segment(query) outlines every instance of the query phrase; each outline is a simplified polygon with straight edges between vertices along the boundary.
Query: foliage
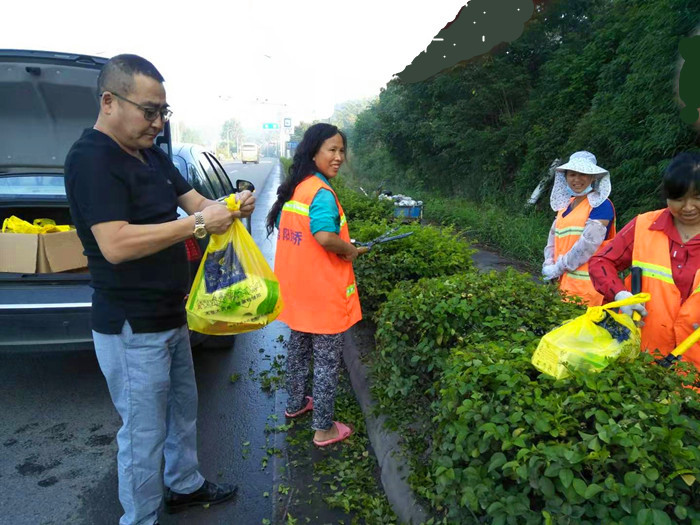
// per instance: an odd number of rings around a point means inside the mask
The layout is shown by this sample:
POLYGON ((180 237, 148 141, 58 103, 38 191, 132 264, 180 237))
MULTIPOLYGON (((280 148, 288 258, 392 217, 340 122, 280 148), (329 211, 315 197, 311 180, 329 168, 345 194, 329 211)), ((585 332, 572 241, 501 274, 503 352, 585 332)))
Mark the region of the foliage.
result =
POLYGON ((344 176, 339 176, 331 179, 331 185, 337 195, 347 219, 349 225, 352 229, 352 222, 358 220, 372 222, 389 220, 392 216, 393 210, 393 206, 392 202, 385 200, 379 200, 375 197, 366 196, 348 186, 348 182, 344 176))
MULTIPOLYGON (((448 275, 467 272, 474 268, 471 257, 474 251, 468 243, 458 238, 452 229, 408 224, 401 227, 395 234, 414 232, 412 236, 382 244, 376 245, 367 253, 358 257, 354 263, 354 268, 363 311, 366 317, 375 312, 398 283, 402 281, 414 281, 422 278, 448 275)), ((394 227, 397 223, 379 222, 355 221, 349 224, 352 236, 361 242, 370 241, 394 227)))
POLYGON ((297 418, 274 430, 287 432, 288 454, 291 459, 287 471, 290 480, 297 478, 288 502, 288 515, 306 516, 305 520, 298 518, 301 523, 312 523, 313 509, 318 509, 320 499, 331 508, 341 509, 349 519, 339 519, 338 523, 356 524, 363 523, 379 524, 397 524, 397 519, 380 486, 377 461, 371 450, 362 412, 354 396, 347 373, 340 373, 335 405, 335 419, 353 423, 354 430, 353 436, 339 444, 320 450, 313 450, 312 440, 314 432, 311 428, 309 417, 297 418), (310 483, 305 489, 299 486, 299 479, 309 479, 310 483))
POLYGON ((205 145, 205 141, 202 134, 200 130, 196 128, 188 126, 185 122, 180 122, 178 126, 179 133, 179 137, 178 142, 189 143, 201 145, 205 145))
POLYGON ((440 523, 622 523, 686 523, 700 519, 699 484, 687 475, 700 478, 700 398, 694 390, 683 387, 697 379, 693 368, 686 364, 682 375, 651 364, 653 358, 645 353, 632 363, 615 363, 600 373, 555 381, 539 373, 529 362, 539 337, 567 319, 580 315, 583 307, 563 301, 555 289, 537 284, 525 275, 511 270, 499 273, 458 275, 399 283, 377 313, 376 350, 372 353, 373 395, 394 426, 398 427, 410 448, 414 472, 409 481, 418 494, 428 500, 440 523))
POLYGON ((282 166, 283 177, 287 178, 286 177, 288 173, 289 168, 292 164, 292 159, 290 158, 284 157, 280 157, 280 161, 282 166))
POLYGON ((480 345, 467 345, 453 351, 443 375, 437 409, 431 467, 420 492, 437 508, 444 508, 448 522, 471 523, 475 517, 494 523, 592 524, 597 523, 645 524, 696 523, 700 518, 700 489, 697 481, 690 487, 688 474, 700 479, 700 396, 691 389, 683 388, 684 377, 655 365, 649 353, 630 363, 615 363, 598 374, 555 381, 537 373, 529 362, 535 343, 525 346, 499 342, 480 345))
POLYGON ((566 159, 574 150, 587 149, 596 154, 600 163, 612 172, 614 201, 622 224, 643 210, 659 207, 658 188, 662 170, 676 151, 693 148, 698 133, 680 120, 675 94, 679 40, 691 32, 698 19, 697 3, 692 0, 637 0, 630 2, 602 0, 537 2, 536 13, 520 38, 486 55, 419 83, 404 84, 392 79, 375 103, 358 116, 351 140, 351 167, 368 187, 387 179, 395 191, 427 190, 519 210, 554 158, 566 159))
POLYGON ((220 138, 226 145, 226 152, 229 157, 234 153, 238 151, 237 148, 244 139, 244 132, 241 124, 236 118, 231 118, 224 122, 221 129, 220 138))
POLYGON ((476 243, 498 248, 500 253, 528 263, 539 271, 543 258, 543 251, 554 216, 537 213, 525 215, 515 214, 507 209, 486 203, 477 204, 459 199, 420 194, 417 196, 427 203, 424 209, 424 216, 426 220, 445 225, 452 225, 456 228, 465 228, 464 233, 476 243))
POLYGON ((336 126, 342 131, 349 135, 351 134, 358 115, 359 114, 366 109, 371 102, 371 99, 363 99, 349 100, 334 106, 334 111, 330 118, 330 123, 336 126))
POLYGON ((400 283, 382 306, 377 317, 377 353, 372 364, 377 386, 375 392, 380 405, 389 407, 401 399, 413 406, 432 401, 436 398, 437 383, 454 348, 463 344, 499 340, 521 342, 533 340, 561 323, 582 313, 580 306, 562 301, 558 291, 554 288, 537 284, 525 274, 509 270, 484 274, 473 271, 463 274, 440 278, 422 279, 417 282, 400 283))

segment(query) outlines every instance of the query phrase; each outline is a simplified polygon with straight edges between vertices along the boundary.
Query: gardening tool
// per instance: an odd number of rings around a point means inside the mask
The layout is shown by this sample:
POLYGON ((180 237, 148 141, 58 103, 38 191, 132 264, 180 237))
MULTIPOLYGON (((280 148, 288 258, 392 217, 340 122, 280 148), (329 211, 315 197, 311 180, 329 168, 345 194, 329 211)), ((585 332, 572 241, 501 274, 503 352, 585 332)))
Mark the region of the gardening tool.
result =
MULTIPOLYGON (((631 267, 631 293, 634 295, 641 293, 642 268, 638 267, 631 267)), ((634 310, 632 318, 635 323, 639 323, 641 319, 641 314, 634 310)))
POLYGON ((410 232, 392 236, 390 235, 397 231, 400 227, 397 227, 390 230, 376 238, 370 241, 366 242, 360 242, 353 240, 350 241, 357 246, 359 254, 363 254, 369 252, 374 245, 391 241, 396 240, 407 237, 413 234, 415 232, 410 232))
POLYGON ((700 328, 697 328, 670 353, 663 358, 657 361, 658 364, 666 368, 670 367, 681 359, 682 355, 700 339, 700 328))

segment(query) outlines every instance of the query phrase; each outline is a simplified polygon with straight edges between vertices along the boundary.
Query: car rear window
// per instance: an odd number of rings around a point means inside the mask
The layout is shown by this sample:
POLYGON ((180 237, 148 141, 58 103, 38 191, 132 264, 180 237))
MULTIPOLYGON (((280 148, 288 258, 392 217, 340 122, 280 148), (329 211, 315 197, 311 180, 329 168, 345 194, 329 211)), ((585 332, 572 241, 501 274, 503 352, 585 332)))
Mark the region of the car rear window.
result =
POLYGON ((51 197, 61 197, 65 198, 66 194, 64 183, 64 177, 61 175, 0 175, 0 196, 9 197, 36 197, 40 196, 51 197))

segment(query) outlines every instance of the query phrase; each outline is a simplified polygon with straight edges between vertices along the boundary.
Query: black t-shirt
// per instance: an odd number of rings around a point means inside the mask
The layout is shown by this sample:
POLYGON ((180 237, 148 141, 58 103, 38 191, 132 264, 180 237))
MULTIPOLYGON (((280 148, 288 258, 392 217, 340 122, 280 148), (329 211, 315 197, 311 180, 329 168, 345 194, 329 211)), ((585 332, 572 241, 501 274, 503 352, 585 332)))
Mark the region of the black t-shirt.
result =
POLYGON ((115 265, 105 259, 90 228, 95 224, 112 221, 126 221, 131 224, 157 224, 177 220, 177 198, 192 189, 164 152, 155 146, 142 151, 146 164, 121 149, 117 143, 104 133, 93 129, 86 129, 79 140, 74 143, 65 160, 65 186, 73 221, 87 257, 93 286, 92 327, 98 333, 119 334, 126 319, 135 333, 158 332, 173 329, 185 324, 184 296, 189 290, 189 266, 184 243, 178 243, 152 255, 115 265))

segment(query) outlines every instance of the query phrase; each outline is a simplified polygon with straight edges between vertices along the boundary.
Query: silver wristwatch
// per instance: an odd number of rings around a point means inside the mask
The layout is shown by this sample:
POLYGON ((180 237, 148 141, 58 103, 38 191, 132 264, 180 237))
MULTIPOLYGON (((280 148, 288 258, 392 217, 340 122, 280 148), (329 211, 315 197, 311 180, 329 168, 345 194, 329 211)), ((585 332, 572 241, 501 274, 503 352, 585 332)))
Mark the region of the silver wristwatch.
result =
POLYGON ((195 222, 194 231, 193 233, 195 237, 199 239, 203 239, 207 235, 207 231, 205 225, 203 214, 200 212, 194 212, 195 222))

